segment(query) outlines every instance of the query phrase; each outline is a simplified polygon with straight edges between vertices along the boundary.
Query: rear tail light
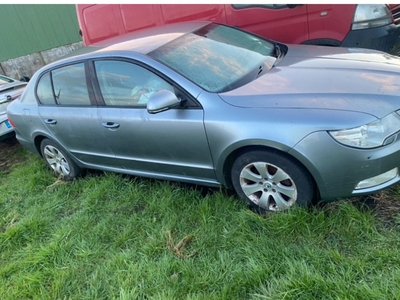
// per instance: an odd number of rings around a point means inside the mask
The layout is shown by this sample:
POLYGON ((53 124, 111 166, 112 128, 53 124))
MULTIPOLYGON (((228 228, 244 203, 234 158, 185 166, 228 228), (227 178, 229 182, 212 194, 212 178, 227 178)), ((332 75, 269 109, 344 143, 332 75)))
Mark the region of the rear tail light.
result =
POLYGON ((14 123, 8 115, 8 120, 9 122, 12 126, 13 127, 15 128, 16 127, 14 123))

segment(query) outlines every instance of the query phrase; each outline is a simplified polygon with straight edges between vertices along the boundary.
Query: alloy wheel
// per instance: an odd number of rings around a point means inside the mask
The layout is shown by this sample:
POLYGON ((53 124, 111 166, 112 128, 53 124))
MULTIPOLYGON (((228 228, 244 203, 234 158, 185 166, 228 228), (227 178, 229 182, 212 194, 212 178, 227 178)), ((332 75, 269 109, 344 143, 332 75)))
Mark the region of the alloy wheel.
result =
POLYGON ((70 173, 70 167, 67 160, 63 154, 56 148, 50 145, 46 145, 44 148, 44 156, 46 160, 49 165, 54 171, 55 173, 59 175, 68 176, 70 173))
POLYGON ((240 185, 243 191, 250 201, 251 201, 258 206, 270 211, 285 210, 294 205, 297 199, 297 189, 295 184, 291 177, 284 171, 280 168, 272 164, 264 162, 252 162, 243 168, 240 174, 240 185))

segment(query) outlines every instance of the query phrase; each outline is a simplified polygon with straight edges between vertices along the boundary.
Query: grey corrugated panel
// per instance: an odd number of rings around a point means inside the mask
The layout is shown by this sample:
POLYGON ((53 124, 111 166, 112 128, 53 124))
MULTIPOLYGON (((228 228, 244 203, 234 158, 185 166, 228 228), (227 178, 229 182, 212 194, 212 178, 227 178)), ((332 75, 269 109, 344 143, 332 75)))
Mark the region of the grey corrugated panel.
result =
POLYGON ((81 41, 82 40, 78 33, 79 29, 75 7, 74 5, 58 4, 51 5, 43 4, 26 4, 10 5, 0 5, 0 61, 18 57, 45 50, 81 41))

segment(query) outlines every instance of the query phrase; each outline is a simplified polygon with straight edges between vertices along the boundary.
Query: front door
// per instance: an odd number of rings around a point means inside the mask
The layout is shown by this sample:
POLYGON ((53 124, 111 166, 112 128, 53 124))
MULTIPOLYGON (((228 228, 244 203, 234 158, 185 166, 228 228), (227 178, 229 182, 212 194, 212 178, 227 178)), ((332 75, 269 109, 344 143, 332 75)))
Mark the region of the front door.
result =
POLYGON ((201 106, 173 109, 156 114, 148 114, 146 107, 147 101, 155 93, 160 90, 169 90, 173 92, 178 92, 171 84, 159 76, 147 69, 132 62, 115 60, 102 60, 94 62, 97 77, 104 104, 105 105, 98 108, 98 118, 105 136, 121 165, 125 169, 131 170, 133 174, 156 177, 169 178, 176 180, 189 180, 194 179, 207 181, 216 180, 203 122, 203 111, 201 106))

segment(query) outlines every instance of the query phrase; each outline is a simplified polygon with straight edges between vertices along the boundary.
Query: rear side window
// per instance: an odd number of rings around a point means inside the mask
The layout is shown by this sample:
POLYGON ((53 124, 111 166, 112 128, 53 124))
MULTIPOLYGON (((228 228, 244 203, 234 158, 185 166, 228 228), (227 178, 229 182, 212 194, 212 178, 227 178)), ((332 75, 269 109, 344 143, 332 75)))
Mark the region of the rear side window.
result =
POLYGON ((86 80, 84 63, 70 65, 56 69, 42 76, 38 84, 36 93, 41 104, 48 105, 79 106, 86 106, 91 105, 86 80))

